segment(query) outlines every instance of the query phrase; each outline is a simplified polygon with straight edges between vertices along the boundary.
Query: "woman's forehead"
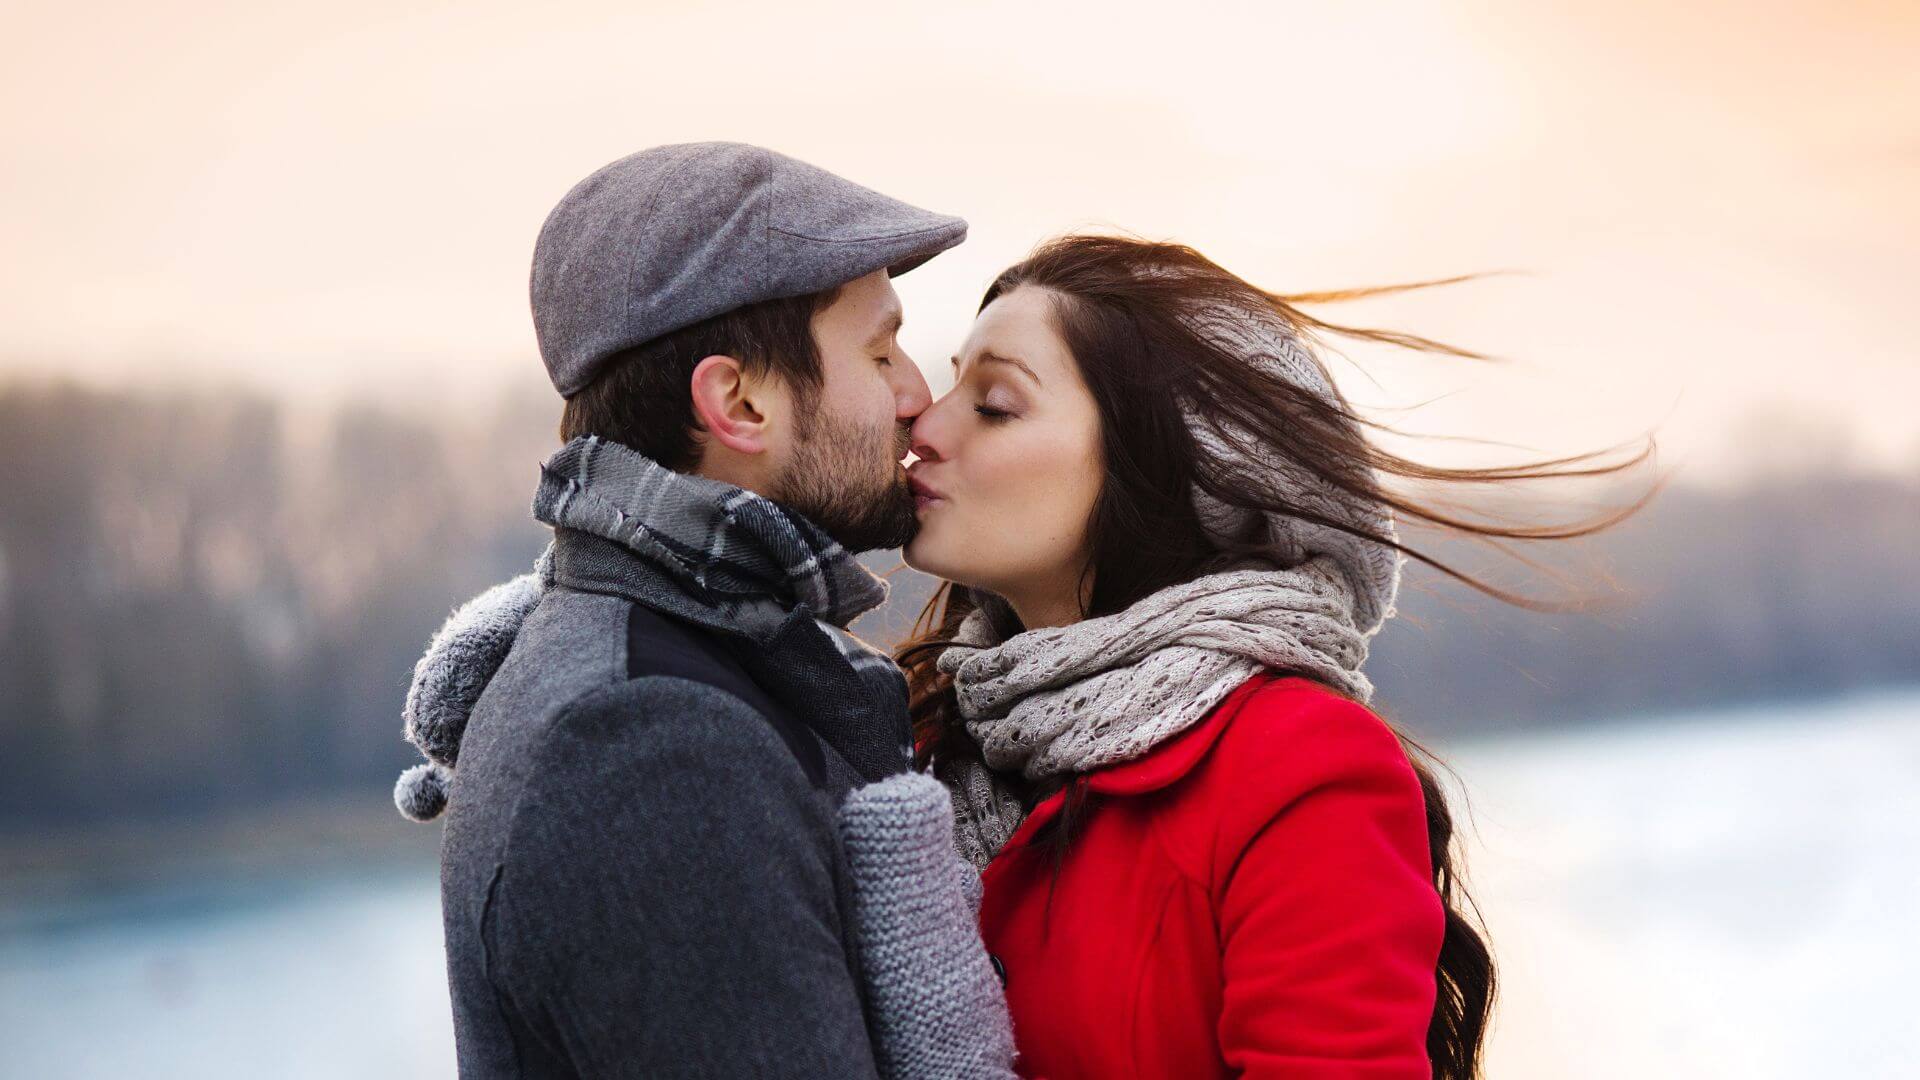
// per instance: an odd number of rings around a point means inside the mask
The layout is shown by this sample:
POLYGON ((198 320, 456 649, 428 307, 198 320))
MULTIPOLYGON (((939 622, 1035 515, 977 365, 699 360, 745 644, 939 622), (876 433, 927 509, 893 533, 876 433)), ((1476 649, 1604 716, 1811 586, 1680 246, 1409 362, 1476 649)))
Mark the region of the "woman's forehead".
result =
POLYGON ((954 361, 958 368, 965 371, 977 362, 998 360, 1019 362, 1008 366, 1024 367, 1042 384, 1049 383, 1048 373, 1071 371, 1072 360, 1055 322, 1052 295, 1046 290, 1032 286, 1021 286, 997 298, 978 315, 954 361))

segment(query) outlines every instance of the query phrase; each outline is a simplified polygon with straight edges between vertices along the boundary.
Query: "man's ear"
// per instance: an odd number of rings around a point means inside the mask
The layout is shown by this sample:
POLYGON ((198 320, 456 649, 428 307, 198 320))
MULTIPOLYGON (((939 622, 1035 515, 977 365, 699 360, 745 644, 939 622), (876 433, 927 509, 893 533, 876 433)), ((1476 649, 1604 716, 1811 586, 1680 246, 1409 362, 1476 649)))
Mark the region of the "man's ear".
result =
POLYGON ((765 391, 767 384, 749 379, 739 361, 722 353, 705 357, 694 369, 691 379, 692 404, 697 418, 709 436, 728 448, 744 454, 764 453, 769 447, 769 421, 756 399, 765 391))

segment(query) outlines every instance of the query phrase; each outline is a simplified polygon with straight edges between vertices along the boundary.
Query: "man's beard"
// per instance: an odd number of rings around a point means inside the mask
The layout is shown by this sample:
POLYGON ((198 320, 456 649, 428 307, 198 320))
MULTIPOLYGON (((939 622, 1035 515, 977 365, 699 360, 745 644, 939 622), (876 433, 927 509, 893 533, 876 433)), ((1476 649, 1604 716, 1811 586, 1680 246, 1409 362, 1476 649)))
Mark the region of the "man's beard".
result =
POLYGON ((904 424, 887 433, 859 428, 824 410, 813 410, 798 432, 792 459, 779 479, 776 501, 814 522, 850 552, 900 548, 912 539, 918 528, 915 500, 898 462, 907 450, 908 429, 904 424), (897 450, 889 460, 882 457, 890 448, 897 450), (879 470, 884 459, 887 471, 879 470))

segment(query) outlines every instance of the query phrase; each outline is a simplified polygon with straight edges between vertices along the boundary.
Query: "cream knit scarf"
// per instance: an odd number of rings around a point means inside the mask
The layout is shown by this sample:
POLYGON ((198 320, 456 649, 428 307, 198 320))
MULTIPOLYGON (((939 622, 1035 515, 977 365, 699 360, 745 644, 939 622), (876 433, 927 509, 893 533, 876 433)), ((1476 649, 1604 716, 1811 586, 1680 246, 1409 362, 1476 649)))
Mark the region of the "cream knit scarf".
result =
POLYGON ((1024 807, 999 774, 1017 772, 1030 779, 1080 773, 1134 758, 1198 721, 1247 678, 1268 667, 1310 675, 1366 702, 1373 688, 1361 671, 1369 641, 1356 622, 1354 592, 1334 555, 1316 555, 1287 570, 1252 564, 1163 589, 1119 613, 997 640, 984 609, 969 614, 936 665, 953 679, 960 717, 980 746, 988 768, 970 760, 945 764, 943 772, 954 803, 956 848, 977 867, 984 868, 1025 818, 1024 807))

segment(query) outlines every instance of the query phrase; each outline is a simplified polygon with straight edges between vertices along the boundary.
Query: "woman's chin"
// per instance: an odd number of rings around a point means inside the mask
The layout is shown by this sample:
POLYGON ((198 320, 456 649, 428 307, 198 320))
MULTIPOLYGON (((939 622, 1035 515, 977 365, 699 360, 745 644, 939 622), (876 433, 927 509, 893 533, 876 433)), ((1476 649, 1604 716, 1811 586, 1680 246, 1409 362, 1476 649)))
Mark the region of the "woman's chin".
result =
POLYGON ((909 567, 922 573, 935 574, 926 561, 927 545, 924 539, 924 526, 901 550, 902 561, 909 567))
POLYGON ((914 537, 901 550, 902 561, 912 569, 940 578, 950 578, 955 569, 950 558, 945 558, 937 536, 931 536, 923 516, 921 527, 914 537))

